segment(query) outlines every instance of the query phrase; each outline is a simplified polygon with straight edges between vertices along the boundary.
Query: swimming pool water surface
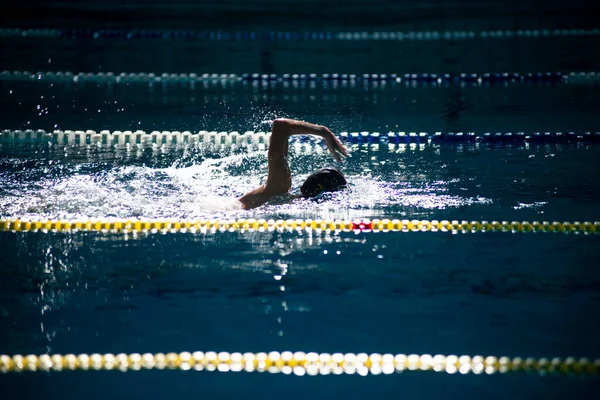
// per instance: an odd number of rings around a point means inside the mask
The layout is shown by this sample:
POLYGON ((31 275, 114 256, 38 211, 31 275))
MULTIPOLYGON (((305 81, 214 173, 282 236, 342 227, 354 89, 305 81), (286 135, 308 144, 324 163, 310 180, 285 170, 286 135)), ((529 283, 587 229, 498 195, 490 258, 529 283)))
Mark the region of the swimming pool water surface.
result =
MULTIPOLYGON (((527 132, 597 132, 600 126, 598 86, 598 35, 391 41, 361 40, 255 40, 179 39, 174 34, 163 39, 0 37, 0 70, 136 73, 317 74, 319 79, 195 80, 114 83, 100 77, 77 83, 56 78, 21 79, 0 75, 1 130, 183 131, 269 131, 272 118, 295 118, 326 125, 336 132, 369 132, 363 141, 343 139, 352 156, 338 165, 318 140, 293 141, 289 156, 295 192, 313 170, 333 165, 345 173, 349 188, 314 200, 279 198, 251 211, 230 209, 235 198, 265 182, 267 163, 265 144, 258 145, 61 143, 46 139, 15 138, 7 131, 0 136, 0 219, 67 220, 101 219, 182 220, 283 219, 529 221, 600 221, 600 149, 597 137, 484 140, 380 140, 372 133, 403 132, 527 132), (542 79, 483 82, 460 79, 460 73, 512 72, 588 72, 587 79, 542 79), (459 76, 449 81, 362 79, 362 74, 425 73, 459 76), (323 73, 357 74, 358 79, 321 79, 323 73)), ((192 351, 446 354, 521 357, 600 358, 599 321, 600 287, 598 234, 319 231, 309 230, 255 232, 0 232, 0 354, 160 353, 192 351)), ((357 398, 369 396, 530 398, 591 397, 598 391, 597 375, 516 373, 481 375, 408 371, 398 374, 300 377, 286 374, 148 370, 140 371, 44 371, 0 374, 0 385, 8 395, 30 398, 147 398, 197 396, 236 398, 329 396, 357 398)), ((339 14, 323 29, 318 16, 299 26, 284 17, 268 26, 258 22, 278 12, 280 4, 246 3, 248 15, 265 6, 265 16, 224 26, 238 15, 222 4, 189 6, 208 22, 199 28, 182 15, 179 27, 173 19, 124 21, 115 6, 71 6, 52 26, 15 5, 13 21, 0 27, 71 29, 87 21, 90 29, 194 29, 259 32, 358 31, 507 30, 594 27, 590 17, 566 10, 561 21, 552 1, 534 17, 514 3, 514 18, 495 10, 484 22, 475 6, 460 15, 442 5, 438 14, 426 5, 412 12, 422 18, 409 21, 399 5, 387 5, 391 14, 368 23, 358 18, 360 6, 350 0, 345 23, 339 14), (98 23, 97 12, 104 13, 111 22, 98 23)), ((182 5, 150 2, 142 12, 149 17, 162 8, 179 15, 182 5)), ((53 16, 58 2, 45 8, 53 16)))

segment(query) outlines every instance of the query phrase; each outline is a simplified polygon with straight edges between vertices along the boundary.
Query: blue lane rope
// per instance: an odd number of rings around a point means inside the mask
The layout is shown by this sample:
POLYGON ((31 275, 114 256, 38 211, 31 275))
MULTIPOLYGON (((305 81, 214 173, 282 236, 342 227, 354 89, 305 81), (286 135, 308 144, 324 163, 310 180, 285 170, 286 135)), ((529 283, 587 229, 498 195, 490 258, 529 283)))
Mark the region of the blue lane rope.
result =
POLYGON ((538 132, 485 132, 481 133, 471 132, 437 132, 433 133, 423 132, 390 132, 381 134, 377 132, 343 132, 339 135, 346 141, 359 144, 364 143, 375 143, 379 142, 400 144, 403 143, 425 143, 429 142, 440 143, 472 143, 476 142, 493 143, 522 143, 526 142, 541 143, 552 143, 585 141, 596 142, 600 141, 600 132, 577 132, 573 131, 567 132, 538 132))
POLYGON ((543 83, 587 83, 600 81, 600 72, 548 72, 526 73, 479 73, 439 74, 433 73, 407 74, 342 74, 334 73, 314 74, 260 74, 256 73, 232 74, 163 73, 159 74, 141 72, 137 73, 89 72, 49 72, 9 71, 0 71, 0 81, 36 81, 69 82, 122 83, 192 83, 196 82, 217 84, 245 82, 260 82, 265 83, 284 82, 319 82, 323 83, 330 82, 350 83, 354 82, 373 83, 399 83, 403 82, 428 83, 459 83, 490 84, 494 83, 513 84, 542 82, 543 83))
POLYGON ((593 37, 600 36, 600 29, 528 29, 508 30, 504 29, 475 31, 469 30, 443 31, 378 31, 374 32, 358 31, 348 31, 328 32, 318 31, 296 32, 274 31, 267 32, 247 31, 187 30, 152 29, 138 29, 134 30, 120 29, 40 29, 6 28, 0 30, 0 37, 9 37, 14 38, 23 37, 73 39, 113 39, 144 40, 152 39, 171 40, 241 41, 429 41, 452 40, 493 39, 526 38, 569 37, 593 37))

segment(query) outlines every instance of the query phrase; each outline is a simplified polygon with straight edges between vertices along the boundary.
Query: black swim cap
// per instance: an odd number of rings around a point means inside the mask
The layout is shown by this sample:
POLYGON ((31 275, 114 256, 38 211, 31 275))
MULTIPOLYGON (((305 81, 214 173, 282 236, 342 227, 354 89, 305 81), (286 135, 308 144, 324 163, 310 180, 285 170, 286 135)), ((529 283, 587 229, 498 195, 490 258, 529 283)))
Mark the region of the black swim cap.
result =
POLYGON ((331 192, 336 191, 345 186, 347 182, 342 174, 338 170, 331 168, 324 168, 310 175, 303 184, 300 190, 304 198, 314 197, 323 192, 331 192))

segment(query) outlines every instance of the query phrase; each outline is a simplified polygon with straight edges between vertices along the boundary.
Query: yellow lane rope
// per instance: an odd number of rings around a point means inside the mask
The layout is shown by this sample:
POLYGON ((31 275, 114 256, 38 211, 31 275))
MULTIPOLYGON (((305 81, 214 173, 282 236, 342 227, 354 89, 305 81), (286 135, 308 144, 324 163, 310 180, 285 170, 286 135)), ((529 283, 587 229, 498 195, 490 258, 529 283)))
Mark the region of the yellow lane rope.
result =
POLYGON ((397 232, 443 232, 462 233, 495 232, 531 233, 542 232, 553 233, 600 234, 600 221, 586 222, 493 221, 421 220, 380 219, 366 220, 296 219, 285 220, 245 219, 218 220, 214 219, 192 220, 150 220, 128 219, 91 219, 87 220, 11 219, 0 219, 0 231, 26 232, 31 231, 54 232, 90 231, 103 232, 172 232, 199 232, 206 233, 229 232, 302 231, 336 231, 397 232))
POLYGON ((390 374, 394 372, 413 371, 426 371, 468 374, 466 373, 485 374, 516 372, 527 372, 590 375, 597 376, 600 371, 600 359, 592 360, 571 358, 522 358, 444 355, 368 354, 364 353, 356 354, 301 352, 240 353, 216 352, 197 352, 178 353, 112 354, 25 355, 0 355, 0 372, 4 373, 30 371, 101 370, 137 371, 143 369, 169 369, 230 372, 263 372, 302 375, 355 374, 361 375, 374 374, 390 374))

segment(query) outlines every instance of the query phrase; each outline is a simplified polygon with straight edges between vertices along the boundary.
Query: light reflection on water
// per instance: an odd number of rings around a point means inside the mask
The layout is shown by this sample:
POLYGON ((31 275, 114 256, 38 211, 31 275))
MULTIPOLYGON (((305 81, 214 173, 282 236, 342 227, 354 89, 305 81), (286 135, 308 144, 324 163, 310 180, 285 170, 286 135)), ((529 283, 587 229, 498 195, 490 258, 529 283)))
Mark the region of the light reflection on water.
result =
MULTIPOLYGON (((298 297, 298 294, 324 290, 326 286, 297 282, 298 276, 309 270, 323 271, 323 249, 366 244, 367 238, 350 235, 331 234, 315 236, 311 234, 243 234, 234 234, 218 237, 199 235, 187 235, 178 237, 135 235, 97 235, 75 234, 2 236, 0 240, 16 249, 14 256, 17 260, 28 259, 27 265, 4 263, 0 295, 17 299, 16 304, 2 299, 0 310, 4 318, 17 318, 15 305, 23 316, 40 321, 40 336, 35 341, 45 343, 47 353, 53 351, 53 340, 58 336, 61 340, 72 335, 71 328, 77 326, 72 320, 63 320, 58 316, 85 308, 99 315, 108 311, 112 316, 138 308, 140 295, 168 305, 173 302, 217 299, 230 301, 240 299, 256 303, 252 312, 262 315, 272 315, 276 324, 282 324, 285 314, 310 312, 314 304, 309 297, 298 297), (295 288, 290 298, 286 294, 291 285, 295 288)), ((332 251, 333 256, 342 257, 342 251, 332 251)), ((276 335, 284 336, 284 330, 281 326, 276 335)))
MULTIPOLYGON (((42 351, 59 351, 72 348, 71 340, 84 331, 82 338, 99 333, 105 344, 118 330, 119 323, 138 318, 143 325, 130 335, 148 326, 154 328, 144 332, 144 340, 165 344, 170 334, 169 325, 177 321, 179 335, 216 318, 221 320, 222 329, 232 330, 231 321, 255 320, 252 334, 266 334, 257 321, 270 324, 271 329, 265 338, 283 338, 305 330, 297 325, 308 312, 318 321, 330 301, 342 308, 332 310, 340 325, 330 329, 339 333, 355 322, 356 315, 366 317, 374 303, 381 314, 392 313, 418 320, 422 312, 443 313, 493 298, 501 302, 519 301, 529 305, 518 313, 545 321, 532 304, 553 298, 558 305, 577 294, 583 301, 598 291, 594 268, 587 268, 597 256, 593 237, 551 236, 545 241, 536 236, 493 235, 403 234, 398 235, 339 233, 320 234, 261 233, 210 235, 151 235, 125 236, 121 234, 1 234, 0 241, 16 249, 13 260, 4 262, 0 290, 3 317, 38 322, 40 336, 32 335, 28 346, 48 346, 42 351), (577 244, 589 250, 575 254, 566 250, 577 244), (409 305, 417 299, 429 299, 416 309, 409 305), (229 311, 221 317, 216 316, 226 304, 229 311), (494 246, 512 249, 507 253, 498 252, 494 246), (102 325, 109 320, 110 329, 102 325)), ((496 310, 504 324, 510 311, 496 310)), ((220 324, 213 323, 218 333, 220 324)), ((357 327, 358 331, 370 329, 357 327)))

